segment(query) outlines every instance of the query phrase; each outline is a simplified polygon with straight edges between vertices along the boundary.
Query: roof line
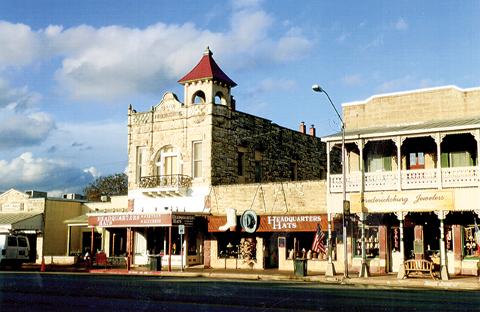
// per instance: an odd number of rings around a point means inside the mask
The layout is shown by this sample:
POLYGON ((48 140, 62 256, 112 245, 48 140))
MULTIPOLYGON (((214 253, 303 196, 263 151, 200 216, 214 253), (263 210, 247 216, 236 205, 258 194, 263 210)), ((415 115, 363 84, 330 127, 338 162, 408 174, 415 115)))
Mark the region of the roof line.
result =
POLYGON ((358 105, 365 104, 369 102, 374 99, 378 98, 394 96, 425 92, 441 90, 448 89, 454 89, 461 92, 480 91, 480 87, 465 88, 461 88, 455 85, 447 85, 443 86, 427 88, 423 88, 404 91, 395 92, 389 93, 378 94, 371 96, 365 100, 358 101, 346 102, 341 104, 342 107, 358 105))

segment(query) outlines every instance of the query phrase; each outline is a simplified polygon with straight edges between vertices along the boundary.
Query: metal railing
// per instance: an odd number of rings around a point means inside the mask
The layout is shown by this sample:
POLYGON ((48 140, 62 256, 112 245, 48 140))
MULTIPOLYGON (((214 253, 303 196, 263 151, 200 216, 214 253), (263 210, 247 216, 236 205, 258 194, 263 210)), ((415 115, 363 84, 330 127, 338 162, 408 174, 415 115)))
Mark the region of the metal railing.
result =
POLYGON ((174 174, 176 175, 146 176, 140 178, 139 185, 140 188, 163 188, 161 187, 170 188, 187 188, 191 186, 192 177, 180 174, 174 174))

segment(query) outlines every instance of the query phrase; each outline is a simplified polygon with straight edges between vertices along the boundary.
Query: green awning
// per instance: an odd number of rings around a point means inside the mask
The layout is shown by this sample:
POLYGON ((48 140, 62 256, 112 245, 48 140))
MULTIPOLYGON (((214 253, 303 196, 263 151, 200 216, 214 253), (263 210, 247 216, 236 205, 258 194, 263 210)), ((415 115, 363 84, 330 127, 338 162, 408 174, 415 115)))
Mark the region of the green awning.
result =
POLYGON ((34 230, 43 231, 43 213, 0 213, 0 229, 9 230, 34 230))

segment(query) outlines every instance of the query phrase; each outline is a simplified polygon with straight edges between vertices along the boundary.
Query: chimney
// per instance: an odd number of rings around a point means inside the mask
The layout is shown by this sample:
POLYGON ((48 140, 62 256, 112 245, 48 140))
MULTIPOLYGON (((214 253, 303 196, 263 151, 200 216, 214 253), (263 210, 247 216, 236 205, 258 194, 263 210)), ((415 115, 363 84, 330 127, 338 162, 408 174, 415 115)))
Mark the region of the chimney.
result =
POLYGON ((306 126, 303 120, 300 124, 299 129, 299 130, 301 133, 306 134, 306 126))
POLYGON ((314 125, 312 124, 309 130, 309 134, 314 137, 316 136, 316 131, 314 125))

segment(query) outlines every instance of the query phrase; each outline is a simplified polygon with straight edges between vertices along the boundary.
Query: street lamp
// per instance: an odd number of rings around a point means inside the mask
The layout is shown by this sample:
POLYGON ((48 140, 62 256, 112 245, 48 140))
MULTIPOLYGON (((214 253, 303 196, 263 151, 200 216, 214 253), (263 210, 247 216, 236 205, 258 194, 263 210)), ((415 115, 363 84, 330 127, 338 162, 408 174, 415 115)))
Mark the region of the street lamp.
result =
MULTIPOLYGON (((335 111, 341 123, 342 137, 342 145, 341 149, 342 153, 342 190, 343 200, 342 204, 343 210, 343 216, 342 220, 343 226, 343 236, 344 258, 344 278, 348 278, 348 264, 347 243, 347 239, 346 218, 349 213, 349 203, 346 199, 346 179, 345 156, 345 124, 341 116, 332 101, 327 92, 322 88, 318 85, 313 85, 311 89, 315 92, 324 93, 327 97, 331 105, 335 111)), ((333 267, 331 256, 331 248, 329 248, 329 256, 328 254, 329 267, 333 267)), ((329 231, 329 240, 331 240, 331 231, 329 231)), ((331 226, 329 221, 329 230, 331 226)), ((331 243, 328 245, 331 246, 331 243)))

